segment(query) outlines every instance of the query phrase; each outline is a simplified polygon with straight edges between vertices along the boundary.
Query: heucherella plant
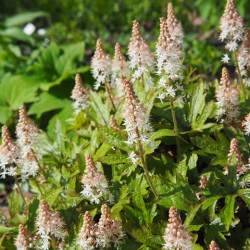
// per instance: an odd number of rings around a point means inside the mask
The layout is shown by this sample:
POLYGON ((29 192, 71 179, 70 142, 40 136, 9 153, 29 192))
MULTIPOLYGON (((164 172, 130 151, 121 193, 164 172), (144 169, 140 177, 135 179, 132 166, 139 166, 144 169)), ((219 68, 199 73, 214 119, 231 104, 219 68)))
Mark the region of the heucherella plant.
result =
MULTIPOLYGON (((226 45, 226 49, 227 49, 234 52, 237 48, 239 44, 239 42, 243 39, 244 29, 244 25, 242 17, 239 14, 236 6, 234 0, 227 0, 227 2, 225 10, 223 16, 221 17, 220 24, 220 29, 221 33, 220 34, 220 38, 222 41, 227 40, 226 45)), ((225 63, 227 60, 225 59, 227 56, 225 55, 224 57, 225 63)))
POLYGON ((132 77, 131 81, 134 83, 137 80, 139 80, 143 86, 147 89, 151 88, 153 86, 152 79, 149 73, 153 70, 154 66, 154 58, 153 54, 150 50, 148 45, 141 35, 140 30, 139 23, 135 20, 133 22, 132 35, 129 42, 128 49, 129 65, 132 70, 132 77))
POLYGON ((39 211, 38 216, 36 220, 37 232, 37 234, 39 238, 39 248, 44 250, 48 250, 49 248, 50 243, 50 239, 53 238, 56 240, 57 249, 64 249, 64 241, 66 236, 66 232, 64 228, 65 223, 61 217, 58 211, 54 211, 50 209, 48 204, 43 200, 41 200, 39 206, 39 211))
MULTIPOLYGON (((250 138, 250 123, 248 101, 243 99, 242 86, 237 84, 238 77, 233 73, 234 67, 221 65, 222 71, 220 81, 204 79, 202 72, 192 70, 192 65, 185 58, 186 43, 182 26, 175 15, 173 5, 169 2, 167 18, 161 18, 158 41, 148 45, 142 36, 138 21, 134 21, 132 34, 127 51, 122 51, 121 46, 116 43, 113 55, 106 53, 99 38, 92 61, 90 72, 74 71, 71 96, 72 104, 68 106, 69 113, 65 112, 60 113, 57 120, 51 120, 46 131, 42 125, 40 129, 35 125, 40 118, 27 115, 33 114, 34 106, 27 111, 21 106, 17 120, 16 135, 12 124, 3 125, 0 152, 0 177, 15 184, 6 201, 7 206, 0 211, 0 248, 7 249, 81 250, 110 249, 128 250, 151 249, 191 250, 208 249, 249 249, 250 242, 249 238, 250 228, 246 218, 250 218, 250 156, 249 152, 250 138), (178 103, 178 97, 182 97, 182 104, 178 103), (94 79, 88 76, 91 71, 94 79)), ((238 56, 238 65, 245 80, 248 78, 247 32, 244 39, 243 22, 237 11, 236 6, 232 0, 227 3, 226 11, 221 20, 221 39, 227 43, 226 47, 238 56)), ((246 85, 244 97, 248 97, 249 91, 246 85)))
MULTIPOLYGON (((246 74, 245 67, 246 63, 246 59, 244 59, 245 50, 246 36, 242 46, 238 53, 237 52, 240 43, 244 37, 244 24, 243 20, 238 11, 234 0, 227 0, 226 8, 223 15, 220 20, 220 40, 225 41, 226 43, 225 47, 227 51, 233 53, 234 61, 237 73, 239 78, 239 82, 244 99, 246 100, 244 86, 244 82, 247 86, 247 80, 243 79, 246 74)), ((222 63, 228 64, 230 61, 230 57, 229 53, 225 53, 222 59, 222 63)))
POLYGON ((123 90, 122 81, 129 76, 129 66, 124 55, 122 54, 121 47, 118 43, 116 43, 115 48, 114 57, 112 61, 112 84, 117 91, 118 98, 119 96, 120 98, 123 94, 123 90))
POLYGON ((42 155, 42 149, 37 147, 39 142, 38 137, 40 132, 38 128, 28 117, 24 106, 19 109, 19 118, 17 126, 16 125, 17 145, 19 146, 20 152, 20 160, 19 164, 21 169, 21 177, 23 181, 30 177, 31 176, 36 176, 39 168, 39 162, 37 162, 41 159, 42 155))
POLYGON ((14 140, 12 139, 11 135, 7 126, 3 126, 2 129, 2 144, 0 148, 0 158, 1 174, 1 178, 5 178, 6 176, 7 175, 12 176, 16 176, 17 172, 17 168, 16 165, 19 161, 20 155, 20 151, 14 140))
POLYGON ((78 73, 75 77, 75 86, 72 92, 71 98, 74 100, 73 107, 74 110, 76 115, 85 110, 86 108, 87 110, 88 104, 89 90, 87 89, 83 86, 81 78, 79 74, 78 73))
POLYGON ((237 88, 236 88, 230 80, 228 70, 224 67, 222 70, 222 75, 220 81, 220 85, 216 94, 217 101, 216 104, 218 109, 217 110, 217 119, 222 122, 229 123, 235 122, 237 119, 239 115, 239 111, 238 107, 239 103, 239 97, 237 88))
POLYGON ((112 63, 109 55, 105 52, 102 44, 100 39, 98 39, 96 43, 96 50, 91 62, 92 70, 93 77, 95 78, 96 82, 93 89, 98 90, 101 85, 107 83, 105 82, 109 82, 111 73, 111 65, 112 63))
POLYGON ((98 204, 100 203, 100 199, 104 199, 108 200, 112 203, 112 196, 110 193, 108 189, 108 184, 106 180, 104 175, 99 171, 97 169, 95 165, 92 157, 90 154, 86 154, 85 159, 86 157, 86 166, 84 174, 81 180, 82 185, 83 189, 81 192, 81 196, 82 195, 88 199, 89 199, 91 203, 98 204))
POLYGON ((191 242, 192 238, 189 234, 185 227, 182 224, 178 210, 174 207, 169 208, 169 223, 166 229, 165 233, 163 237, 165 242, 164 247, 164 249, 180 249, 187 250, 192 249, 191 242))
POLYGON ((240 73, 244 84, 249 87, 250 85, 249 69, 250 67, 250 31, 249 29, 245 31, 245 34, 240 48, 237 54, 237 59, 240 73))

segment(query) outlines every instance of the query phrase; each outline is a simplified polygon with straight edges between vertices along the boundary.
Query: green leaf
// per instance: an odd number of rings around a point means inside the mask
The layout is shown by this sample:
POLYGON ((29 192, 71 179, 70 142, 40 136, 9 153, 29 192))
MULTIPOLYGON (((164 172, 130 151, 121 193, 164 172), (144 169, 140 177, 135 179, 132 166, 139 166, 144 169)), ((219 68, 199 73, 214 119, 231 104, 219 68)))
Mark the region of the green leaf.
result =
POLYGON ((198 158, 197 154, 193 153, 192 154, 190 157, 188 161, 188 166, 190 170, 196 168, 198 158))
POLYGON ((234 217, 234 210, 235 200, 235 196, 231 195, 227 195, 225 199, 225 205, 221 212, 220 211, 220 216, 225 225, 227 231, 228 231, 234 217))
POLYGON ((200 204, 202 203, 198 204, 191 208, 188 212, 187 216, 185 220, 184 225, 188 227, 192 222, 200 208, 202 204, 200 204))
POLYGON ((48 13, 41 11, 37 11, 35 12, 28 12, 19 14, 9 17, 5 20, 4 25, 8 27, 13 26, 15 26, 22 25, 22 24, 30 22, 39 17, 47 17, 48 15, 48 13))
POLYGON ((31 78, 23 75, 19 75, 13 76, 9 74, 7 74, 1 79, 0 86, 0 102, 4 102, 5 103, 13 110, 20 108, 20 106, 27 102, 33 102, 37 100, 36 94, 39 84, 35 78, 31 78))
POLYGON ((8 120, 12 117, 12 111, 9 107, 5 106, 1 106, 0 104, 0 123, 5 124, 6 124, 8 120))
POLYGON ((0 226, 0 234, 8 234, 17 233, 18 232, 18 228, 16 227, 12 227, 0 226))
POLYGON ((154 140, 167 136, 176 136, 175 132, 173 130, 167 129, 161 129, 157 131, 152 133, 150 137, 150 140, 154 140))
POLYGON ((49 207, 53 207, 54 204, 57 198, 61 193, 63 189, 63 187, 60 187, 47 193, 43 196, 43 199, 51 206, 49 207))
POLYGON ((117 164, 126 163, 130 163, 130 159, 129 161, 128 156, 124 155, 110 154, 105 156, 101 158, 100 157, 100 161, 106 164, 112 165, 117 164))
POLYGON ((244 201, 250 210, 250 189, 240 189, 239 191, 238 189, 238 194, 244 201))
POLYGON ((46 92, 44 93, 42 93, 39 98, 40 100, 32 105, 28 113, 31 115, 35 114, 39 118, 41 117, 43 113, 47 112, 52 110, 61 109, 67 106, 67 105, 71 105, 71 101, 67 99, 60 99, 46 92))
POLYGON ((205 95, 203 94, 204 90, 204 84, 202 81, 195 86, 193 91, 191 94, 192 97, 190 103, 190 107, 189 120, 191 124, 192 128, 195 128, 195 124, 197 119, 197 116, 202 113, 202 111, 205 105, 205 95))
POLYGON ((188 167, 186 163, 187 157, 186 155, 183 155, 183 159, 180 161, 178 163, 176 167, 176 170, 177 174, 181 175, 183 179, 184 178, 185 180, 186 176, 186 175, 188 167))
POLYGON ((91 118, 98 124, 108 126, 109 122, 109 111, 108 102, 103 103, 100 94, 99 94, 95 92, 91 92, 90 97, 90 106, 92 110, 92 111, 90 114, 91 118))
POLYGON ((99 137, 102 142, 104 142, 110 146, 113 147, 119 148, 124 150, 128 152, 130 149, 126 143, 126 139, 124 137, 121 133, 121 132, 115 130, 110 128, 104 127, 100 127, 98 131, 99 137))
POLYGON ((7 38, 9 38, 24 42, 28 43, 32 45, 35 43, 33 38, 30 36, 24 33, 20 28, 15 27, 11 27, 4 30, 0 30, 0 37, 7 38))

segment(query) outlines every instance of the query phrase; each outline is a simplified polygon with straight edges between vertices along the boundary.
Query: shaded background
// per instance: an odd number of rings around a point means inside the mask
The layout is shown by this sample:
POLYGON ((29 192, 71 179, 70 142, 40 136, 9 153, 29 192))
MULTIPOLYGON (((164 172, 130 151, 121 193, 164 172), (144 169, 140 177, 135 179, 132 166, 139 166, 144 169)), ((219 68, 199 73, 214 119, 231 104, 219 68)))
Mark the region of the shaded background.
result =
MULTIPOLYGON (((6 124, 13 127, 16 122, 18 108, 24 103, 29 111, 41 128, 50 130, 57 117, 65 123, 65 119, 72 112, 70 94, 74 84, 74 74, 81 73, 85 85, 92 85, 93 81, 89 67, 90 61, 95 49, 95 41, 100 37, 104 44, 105 49, 113 56, 114 46, 117 41, 122 45, 124 54, 131 34, 132 21, 135 19, 139 21, 142 27, 142 33, 153 51, 159 34, 159 18, 167 15, 167 6, 170 1, 164 0, 160 1, 142 0, 57 0, 38 0, 34 1, 24 0, 1 0, 0 21, 0 124, 6 124), (32 24, 34 29, 31 35, 24 32, 27 24, 32 24)), ((221 65, 221 57, 224 51, 224 46, 218 39, 219 29, 219 20, 225 8, 226 1, 216 0, 175 0, 172 1, 177 17, 183 25, 185 36, 185 54, 184 63, 188 72, 210 81, 220 76, 221 65)), ((237 7, 245 22, 245 27, 250 27, 250 0, 237 0, 237 7)))

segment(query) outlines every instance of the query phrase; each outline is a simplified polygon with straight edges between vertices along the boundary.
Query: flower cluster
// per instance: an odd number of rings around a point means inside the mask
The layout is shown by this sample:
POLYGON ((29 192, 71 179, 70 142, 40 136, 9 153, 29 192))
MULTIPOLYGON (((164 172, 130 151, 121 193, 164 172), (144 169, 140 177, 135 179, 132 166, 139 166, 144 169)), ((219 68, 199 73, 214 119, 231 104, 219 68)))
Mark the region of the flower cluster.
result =
POLYGON ((95 78, 96 82, 94 86, 94 89, 97 90, 101 85, 110 80, 111 70, 112 62, 109 55, 104 51, 103 46, 100 40, 101 39, 98 39, 96 45, 96 50, 91 62, 92 73, 94 78, 95 78))
POLYGON ((75 87, 73 88, 71 97, 74 101, 73 106, 73 108, 76 114, 84 110, 88 107, 88 103, 87 102, 89 94, 89 90, 87 89, 83 86, 81 78, 79 74, 78 73, 75 77, 75 87))
POLYGON ((219 246, 218 245, 215 241, 211 241, 210 245, 209 246, 209 250, 220 250, 219 246))
POLYGON ((245 115, 244 121, 242 123, 243 129, 245 134, 248 135, 250 134, 250 115, 249 113, 246 117, 245 115))
MULTIPOLYGON (((199 189, 201 190, 206 188, 208 181, 206 176, 202 175, 200 178, 200 182, 199 189)), ((204 200, 204 196, 199 192, 196 192, 196 195, 197 199, 202 201, 204 200)))
POLYGON ((19 230, 17 238, 15 240, 15 245, 18 250, 26 250, 31 247, 31 244, 29 235, 27 229, 23 226, 25 225, 20 224, 19 226, 19 230))
POLYGON ((111 115, 110 117, 109 124, 110 127, 118 131, 122 130, 121 129, 119 125, 118 125, 114 116, 115 115, 111 115))
POLYGON ((88 249, 90 250, 98 248, 103 248, 101 249, 109 248, 113 244, 116 249, 121 243, 125 235, 124 231, 123 231, 121 222, 115 219, 111 219, 111 215, 108 207, 105 203, 101 208, 101 216, 98 224, 95 225, 89 212, 85 212, 83 224, 78 235, 77 244, 83 249, 88 249))
POLYGON ((112 84, 117 88, 118 96, 122 96, 123 94, 122 81, 129 73, 129 67, 127 62, 123 54, 122 55, 121 47, 117 42, 115 46, 115 51, 114 58, 112 62, 112 84))
POLYGON ((42 153, 40 148, 39 147, 38 136, 40 131, 36 125, 28 118, 26 111, 24 107, 19 108, 19 118, 17 126, 16 125, 17 145, 19 146, 20 152, 20 156, 21 174, 22 180, 26 180, 29 176, 34 176, 36 175, 39 168, 38 161, 40 158, 41 160, 42 153))
POLYGON ((19 149, 14 141, 11 137, 10 133, 7 126, 3 126, 2 129, 2 144, 0 147, 0 159, 1 177, 4 178, 5 178, 6 175, 14 176, 17 174, 16 171, 17 170, 15 165, 18 163, 19 159, 19 149), (8 168, 7 166, 8 164, 8 168))
POLYGON ((221 33, 220 34, 220 38, 222 41, 226 40, 226 48, 230 51, 234 51, 238 48, 238 43, 242 40, 244 31, 243 25, 243 20, 240 16, 235 5, 234 0, 227 0, 226 8, 222 17, 221 16, 220 25, 220 29, 221 33))
POLYGON ((168 6, 167 24, 167 27, 172 40, 174 41, 172 42, 179 44, 177 45, 182 45, 184 35, 183 32, 182 26, 180 22, 177 19, 175 15, 172 3, 169 3, 168 6))
POLYGON ((48 204, 43 200, 40 201, 39 209, 39 213, 36 221, 36 225, 38 229, 37 232, 38 237, 39 235, 40 241, 40 249, 44 250, 48 250, 49 248, 50 242, 50 237, 53 236, 59 243, 58 249, 64 249, 62 248, 66 235, 66 231, 64 230, 64 226, 65 224, 58 211, 54 211, 50 209, 48 204))
POLYGON ((132 76, 132 82, 136 81, 135 80, 143 77, 146 83, 147 83, 146 87, 151 87, 152 85, 152 79, 148 76, 147 72, 148 74, 154 67, 154 57, 152 53, 149 48, 148 44, 146 42, 142 37, 140 31, 139 23, 135 20, 133 23, 132 34, 128 47, 128 52, 130 68, 135 71, 134 72, 132 76), (144 78, 149 77, 146 79, 144 78))
POLYGON ((182 58, 182 50, 181 48, 183 35, 182 28, 181 24, 177 20, 174 13, 172 4, 168 4, 168 19, 160 18, 160 34, 156 45, 157 65, 157 72, 160 76, 160 79, 158 85, 161 89, 161 91, 158 97, 161 101, 168 97, 172 98, 176 97, 176 93, 179 89, 181 91, 184 89, 178 84, 173 85, 172 81, 182 78, 182 66, 181 62, 182 58))
POLYGON ((99 172, 96 167, 93 160, 92 156, 90 154, 86 154, 85 158, 86 160, 86 166, 84 174, 81 180, 83 189, 80 194, 90 200, 91 203, 99 204, 101 198, 105 198, 109 200, 111 202, 113 198, 108 189, 108 184, 103 173, 99 172))
POLYGON ((216 94, 217 101, 216 104, 218 109, 217 110, 217 119, 221 121, 221 122, 230 123, 234 122, 238 117, 239 113, 238 107, 239 101, 238 91, 237 90, 230 81, 228 72, 226 68, 222 68, 222 74, 219 88, 216 94))
POLYGON ((95 226, 92 218, 89 211, 86 211, 84 215, 83 225, 82 226, 79 232, 78 237, 77 243, 82 249, 86 249, 91 250, 95 249, 96 240, 95 231, 95 226))
POLYGON ((124 119, 124 124, 126 128, 126 130, 128 134, 128 139, 127 144, 131 146, 139 141, 143 144, 148 144, 150 143, 149 136, 148 132, 152 130, 152 128, 149 122, 149 116, 148 116, 146 108, 141 104, 140 103, 136 95, 135 94, 131 84, 126 78, 123 82, 124 89, 125 95, 124 106, 122 115, 124 119))
POLYGON ((169 211, 169 223, 166 229, 165 233, 163 237, 165 242, 163 248, 168 250, 171 249, 177 249, 188 250, 192 249, 191 242, 192 238, 189 234, 185 227, 182 224, 178 210, 174 207, 171 207, 169 211))
POLYGON ((230 148, 228 156, 228 159, 229 163, 231 159, 234 155, 236 157, 237 165, 236 171, 237 173, 237 177, 245 173, 250 169, 244 165, 244 163, 242 159, 242 155, 239 148, 238 141, 236 138, 233 138, 230 143, 230 148))
POLYGON ((120 243, 121 245, 121 241, 125 235, 124 231, 122 229, 122 225, 120 221, 111 218, 110 210, 106 204, 103 204, 101 208, 101 217, 98 223, 98 226, 96 234, 97 237, 96 242, 97 246, 101 247, 102 248, 107 248, 111 246, 111 242, 112 244, 113 242, 115 247, 119 246, 120 243))
POLYGON ((247 30, 245 33, 243 41, 241 46, 238 52, 237 57, 240 73, 243 79, 243 81, 246 86, 250 86, 250 79, 248 75, 248 73, 250 66, 250 30, 247 30))

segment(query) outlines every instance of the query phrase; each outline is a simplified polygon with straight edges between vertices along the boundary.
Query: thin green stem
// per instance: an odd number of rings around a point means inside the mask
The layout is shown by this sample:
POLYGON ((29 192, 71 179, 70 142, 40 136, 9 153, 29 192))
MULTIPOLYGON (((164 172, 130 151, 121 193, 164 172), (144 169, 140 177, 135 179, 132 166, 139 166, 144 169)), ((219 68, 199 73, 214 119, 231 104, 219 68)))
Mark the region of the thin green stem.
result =
POLYGON ((150 176, 149 173, 147 163, 145 157, 144 150, 140 140, 140 134, 138 128, 136 128, 136 133, 138 137, 138 142, 139 152, 142 164, 143 169, 145 174, 146 179, 154 195, 156 200, 158 200, 158 196, 155 189, 150 176))
POLYGON ((116 108, 114 102, 113 103, 112 93, 111 93, 107 82, 105 82, 105 87, 106 91, 108 94, 112 107, 114 111, 115 112, 116 112, 116 108))
POLYGON ((38 188, 41 195, 43 194, 43 193, 38 182, 36 178, 34 178, 34 180, 38 188))
POLYGON ((174 127, 174 131, 176 135, 177 151, 178 158, 179 158, 181 153, 180 142, 179 137, 178 126, 175 112, 174 107, 173 99, 174 98, 170 97, 170 101, 171 111, 174 127))
POLYGON ((33 149, 31 149, 31 150, 36 162, 37 162, 39 170, 41 171, 45 178, 46 178, 46 174, 44 170, 40 164, 33 149))
POLYGON ((237 55, 236 50, 234 53, 235 61, 235 63, 239 79, 240 83, 241 91, 243 94, 243 98, 244 102, 246 100, 245 89, 242 78, 241 72, 239 66, 237 55))
POLYGON ((14 176, 15 182, 17 186, 19 192, 25 204, 26 205, 27 205, 24 195, 21 189, 18 181, 17 176, 14 176))

